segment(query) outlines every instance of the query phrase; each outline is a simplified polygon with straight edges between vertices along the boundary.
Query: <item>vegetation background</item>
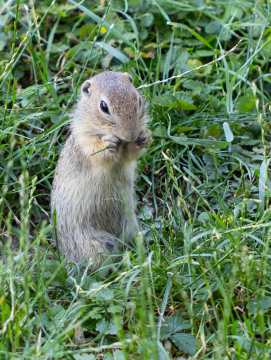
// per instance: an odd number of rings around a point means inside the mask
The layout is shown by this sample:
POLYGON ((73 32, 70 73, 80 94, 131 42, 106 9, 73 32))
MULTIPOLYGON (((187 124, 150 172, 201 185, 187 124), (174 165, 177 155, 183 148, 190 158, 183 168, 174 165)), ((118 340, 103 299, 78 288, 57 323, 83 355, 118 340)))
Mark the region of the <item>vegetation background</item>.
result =
POLYGON ((0 175, 1 189, 0 212, 1 235, 0 250, 0 359, 74 359, 78 360, 167 359, 271 359, 271 282, 270 161, 271 155, 270 98, 271 81, 270 66, 270 2, 266 0, 176 0, 77 1, 0 0, 0 42, 1 116, 0 175), (100 281, 95 274, 80 274, 80 264, 65 265, 63 256, 57 251, 54 230, 50 223, 49 204, 51 184, 58 155, 68 133, 69 114, 79 95, 82 81, 105 69, 129 72, 149 103, 152 120, 153 144, 139 164, 139 174, 136 189, 142 232, 138 239, 136 251, 127 252, 108 279, 100 281), (210 65, 174 79, 168 79, 212 61, 210 65), (221 60, 213 61, 236 45, 236 49, 221 60))

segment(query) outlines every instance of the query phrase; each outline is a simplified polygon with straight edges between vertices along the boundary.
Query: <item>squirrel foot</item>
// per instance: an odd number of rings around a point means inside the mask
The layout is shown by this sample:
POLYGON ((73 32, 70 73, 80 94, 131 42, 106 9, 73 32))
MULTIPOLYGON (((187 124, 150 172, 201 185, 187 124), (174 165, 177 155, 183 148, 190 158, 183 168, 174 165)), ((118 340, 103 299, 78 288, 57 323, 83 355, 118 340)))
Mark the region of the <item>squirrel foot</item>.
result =
POLYGON ((121 140, 115 136, 113 135, 106 135, 102 137, 102 140, 105 146, 109 147, 108 148, 107 150, 110 152, 114 152, 118 151, 121 143, 121 140))

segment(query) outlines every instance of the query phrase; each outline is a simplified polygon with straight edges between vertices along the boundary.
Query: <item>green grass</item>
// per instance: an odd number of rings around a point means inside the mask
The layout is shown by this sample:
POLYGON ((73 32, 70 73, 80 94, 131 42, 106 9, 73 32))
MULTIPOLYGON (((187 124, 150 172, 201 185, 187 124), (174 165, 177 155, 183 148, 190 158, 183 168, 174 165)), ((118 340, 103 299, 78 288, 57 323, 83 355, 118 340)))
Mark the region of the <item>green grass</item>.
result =
POLYGON ((270 54, 271 46, 270 5, 268 1, 138 1, 85 1, 77 6, 76 2, 24 1, 1 2, 0 73, 1 122, 0 169, 1 192, 0 209, 1 238, 0 247, 0 359, 117 359, 232 359, 271 359, 271 297, 270 244, 271 240, 270 175, 271 134, 270 117, 270 54), (49 207, 50 190, 58 155, 68 134, 69 112, 79 96, 82 82, 103 69, 128 71, 150 104, 152 146, 139 162, 136 190, 142 231, 135 250, 126 253, 107 279, 100 281, 99 273, 80 272, 80 264, 65 265, 64 255, 58 253, 49 207), (237 48, 220 61, 212 62, 239 42, 237 48), (208 63, 212 64, 174 79, 168 79, 208 63))

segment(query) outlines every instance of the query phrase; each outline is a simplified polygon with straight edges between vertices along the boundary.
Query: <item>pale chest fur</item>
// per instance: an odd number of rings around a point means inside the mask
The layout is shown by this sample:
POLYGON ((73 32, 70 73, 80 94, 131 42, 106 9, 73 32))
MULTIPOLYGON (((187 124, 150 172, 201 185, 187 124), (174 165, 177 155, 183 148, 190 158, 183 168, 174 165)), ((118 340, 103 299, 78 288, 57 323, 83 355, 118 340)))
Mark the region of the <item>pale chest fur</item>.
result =
POLYGON ((66 218, 70 227, 74 227, 91 225, 94 229, 107 231, 117 236, 121 234, 129 215, 134 212, 134 208, 133 193, 136 162, 122 163, 115 163, 111 166, 107 166, 97 163, 96 166, 87 165, 78 161, 78 155, 75 148, 71 149, 73 144, 72 139, 68 139, 64 152, 60 158, 56 172, 56 178, 61 173, 65 172, 66 176, 61 176, 62 180, 60 184, 56 181, 54 186, 54 190, 57 194, 58 199, 56 208, 62 207, 56 211, 66 218))
POLYGON ((130 163, 129 166, 119 166, 115 165, 114 168, 108 169, 95 169, 89 177, 85 177, 91 181, 85 181, 81 182, 81 186, 85 189, 81 192, 84 194, 78 201, 83 214, 84 222, 90 222, 94 228, 98 228, 120 236, 122 226, 124 226, 125 219, 129 216, 129 212, 134 212, 133 198, 134 170, 135 166, 130 163), (116 234, 116 223, 120 229, 116 234))

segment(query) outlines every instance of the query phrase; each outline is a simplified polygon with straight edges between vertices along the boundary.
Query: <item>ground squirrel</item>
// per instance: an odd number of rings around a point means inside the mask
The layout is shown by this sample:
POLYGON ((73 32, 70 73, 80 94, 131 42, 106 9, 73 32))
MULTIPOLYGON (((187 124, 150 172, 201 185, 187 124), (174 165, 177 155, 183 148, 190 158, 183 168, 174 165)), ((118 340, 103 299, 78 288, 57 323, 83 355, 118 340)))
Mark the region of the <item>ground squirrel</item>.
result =
POLYGON ((67 140, 61 152, 56 169, 51 196, 51 206, 52 214, 56 209, 57 228, 60 250, 65 253, 67 260, 77 262, 83 259, 92 260, 95 268, 99 267, 103 260, 103 254, 107 253, 112 254, 117 253, 121 247, 121 239, 126 243, 132 242, 138 234, 139 229, 135 213, 134 194, 134 184, 136 169, 136 160, 148 146, 151 140, 151 133, 147 128, 149 118, 146 111, 146 104, 142 95, 138 93, 133 84, 132 77, 127 73, 105 71, 84 82, 81 89, 81 96, 71 118, 71 134, 67 140), (108 148, 90 156, 104 147, 108 148))

